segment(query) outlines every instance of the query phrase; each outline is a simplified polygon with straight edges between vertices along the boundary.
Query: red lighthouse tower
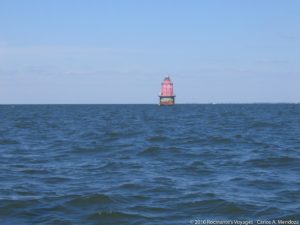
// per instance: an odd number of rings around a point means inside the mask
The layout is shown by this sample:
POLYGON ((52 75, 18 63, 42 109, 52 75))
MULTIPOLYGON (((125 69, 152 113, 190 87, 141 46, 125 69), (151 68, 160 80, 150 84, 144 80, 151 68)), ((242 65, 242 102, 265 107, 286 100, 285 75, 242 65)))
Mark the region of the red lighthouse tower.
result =
POLYGON ((160 105, 174 105, 175 103, 175 95, 173 93, 173 84, 169 76, 168 76, 166 77, 165 77, 162 83, 160 95, 159 94, 160 101, 160 105))

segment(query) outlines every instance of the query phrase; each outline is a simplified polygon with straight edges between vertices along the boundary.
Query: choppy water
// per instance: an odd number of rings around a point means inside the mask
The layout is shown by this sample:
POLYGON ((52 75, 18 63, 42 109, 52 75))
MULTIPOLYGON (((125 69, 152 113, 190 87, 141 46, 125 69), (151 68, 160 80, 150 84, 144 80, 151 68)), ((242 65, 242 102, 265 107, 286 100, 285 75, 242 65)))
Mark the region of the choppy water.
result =
POLYGON ((173 107, 161 107, 154 105, 21 105, 0 106, 0 224, 189 224, 190 219, 249 219, 266 218, 300 219, 300 105, 287 104, 267 105, 177 105, 173 107))

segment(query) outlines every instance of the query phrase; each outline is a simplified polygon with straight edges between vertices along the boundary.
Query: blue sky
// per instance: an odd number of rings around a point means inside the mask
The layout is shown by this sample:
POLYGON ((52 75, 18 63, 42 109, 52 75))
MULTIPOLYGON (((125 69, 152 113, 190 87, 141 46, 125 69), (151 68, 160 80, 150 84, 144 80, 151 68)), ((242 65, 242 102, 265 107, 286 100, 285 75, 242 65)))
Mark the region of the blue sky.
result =
POLYGON ((165 75, 170 75, 173 80, 178 103, 275 102, 300 102, 300 1, 296 0, 184 0, 76 0, 54 0, 48 1, 28 0, 24 1, 14 0, 0 0, 0 103, 157 103, 160 84, 165 75))

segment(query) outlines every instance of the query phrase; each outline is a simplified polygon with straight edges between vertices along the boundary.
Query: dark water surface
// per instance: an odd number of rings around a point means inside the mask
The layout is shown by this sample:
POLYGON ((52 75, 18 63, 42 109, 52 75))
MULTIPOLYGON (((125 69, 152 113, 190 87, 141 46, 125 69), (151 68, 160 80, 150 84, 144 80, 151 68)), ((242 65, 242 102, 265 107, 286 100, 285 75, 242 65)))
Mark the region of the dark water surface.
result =
POLYGON ((173 107, 161 107, 153 105, 0 105, 0 224, 190 224, 190 219, 213 219, 217 220, 232 219, 300 219, 300 104, 256 104, 251 105, 177 105, 173 107))

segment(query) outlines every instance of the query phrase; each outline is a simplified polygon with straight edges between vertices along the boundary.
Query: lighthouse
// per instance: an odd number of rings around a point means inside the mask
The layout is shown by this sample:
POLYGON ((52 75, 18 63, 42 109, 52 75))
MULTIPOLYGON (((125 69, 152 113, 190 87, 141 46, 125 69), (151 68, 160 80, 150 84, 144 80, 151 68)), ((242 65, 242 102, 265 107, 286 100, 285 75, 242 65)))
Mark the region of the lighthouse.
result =
POLYGON ((175 96, 173 92, 173 84, 169 76, 165 77, 162 83, 161 87, 161 91, 159 96, 160 100, 160 105, 174 105, 175 103, 175 96))

